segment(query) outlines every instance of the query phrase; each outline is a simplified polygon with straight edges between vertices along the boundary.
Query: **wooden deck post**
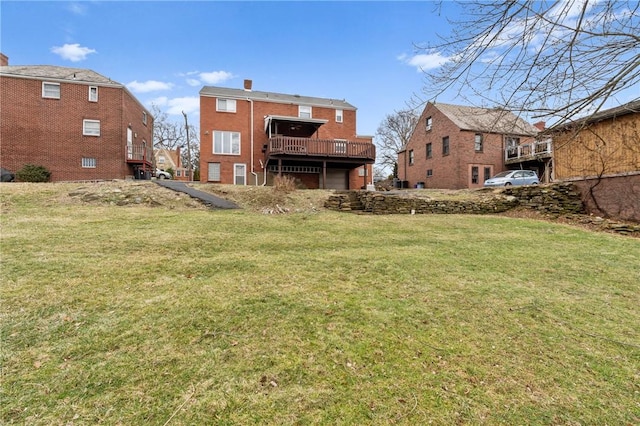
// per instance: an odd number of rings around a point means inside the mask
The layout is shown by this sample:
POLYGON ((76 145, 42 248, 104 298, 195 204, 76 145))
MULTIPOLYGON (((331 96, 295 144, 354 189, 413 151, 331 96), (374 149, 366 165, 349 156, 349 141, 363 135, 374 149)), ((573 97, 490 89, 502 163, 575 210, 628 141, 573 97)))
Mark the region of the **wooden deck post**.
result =
POLYGON ((322 189, 326 189, 327 170, 327 166, 326 161, 323 161, 323 165, 322 180, 322 189))

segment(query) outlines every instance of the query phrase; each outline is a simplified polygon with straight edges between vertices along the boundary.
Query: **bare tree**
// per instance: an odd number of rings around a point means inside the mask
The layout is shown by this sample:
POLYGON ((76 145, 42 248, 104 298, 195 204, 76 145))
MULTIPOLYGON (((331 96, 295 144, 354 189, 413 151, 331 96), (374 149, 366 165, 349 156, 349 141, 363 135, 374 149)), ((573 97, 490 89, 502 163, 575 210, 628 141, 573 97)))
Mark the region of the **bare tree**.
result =
MULTIPOLYGON (((154 117, 154 148, 165 148, 173 151, 179 147, 181 148, 181 162, 188 168, 187 132, 184 121, 171 121, 167 113, 163 111, 156 105, 151 106, 154 117)), ((191 169, 196 171, 199 167, 199 145, 198 130, 193 124, 189 124, 189 143, 191 150, 191 169)))
POLYGON ((406 109, 387 115, 383 121, 378 127, 375 138, 377 149, 377 161, 379 165, 385 169, 392 169, 397 161, 399 151, 401 151, 408 142, 420 116, 413 109, 406 109))
POLYGON ((422 94, 433 100, 445 91, 453 90, 463 99, 481 99, 483 103, 554 122, 563 122, 573 117, 597 112, 607 100, 640 83, 640 3, 636 0, 561 0, 551 1, 529 0, 463 2, 460 6, 463 12, 460 19, 451 21, 452 33, 435 45, 419 46, 424 53, 448 59, 446 63, 433 71, 425 71, 426 83, 422 94))

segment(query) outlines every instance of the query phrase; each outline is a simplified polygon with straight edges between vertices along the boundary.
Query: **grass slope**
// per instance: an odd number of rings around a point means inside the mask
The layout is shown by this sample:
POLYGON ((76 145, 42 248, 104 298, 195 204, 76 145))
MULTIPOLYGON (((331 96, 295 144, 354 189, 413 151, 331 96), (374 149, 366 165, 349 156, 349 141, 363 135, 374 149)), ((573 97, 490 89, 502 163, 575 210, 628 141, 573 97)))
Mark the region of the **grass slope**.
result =
POLYGON ((0 421, 5 424, 465 424, 636 424, 640 422, 640 241, 538 221, 484 216, 369 216, 324 212, 264 216, 252 211, 215 211, 64 203, 54 184, 22 192, 2 186, 1 364, 0 421))

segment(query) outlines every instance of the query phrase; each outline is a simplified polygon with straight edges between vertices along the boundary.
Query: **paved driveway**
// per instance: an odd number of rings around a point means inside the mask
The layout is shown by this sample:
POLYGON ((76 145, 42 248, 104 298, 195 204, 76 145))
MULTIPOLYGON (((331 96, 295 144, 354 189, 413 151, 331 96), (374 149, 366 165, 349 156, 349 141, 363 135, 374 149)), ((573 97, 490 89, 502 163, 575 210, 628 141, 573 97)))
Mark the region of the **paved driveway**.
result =
POLYGON ((194 198, 199 200, 212 209, 236 209, 241 207, 229 201, 216 196, 207 192, 197 190, 189 186, 182 182, 173 180, 166 180, 158 179, 154 181, 159 185, 172 190, 185 193, 194 198))

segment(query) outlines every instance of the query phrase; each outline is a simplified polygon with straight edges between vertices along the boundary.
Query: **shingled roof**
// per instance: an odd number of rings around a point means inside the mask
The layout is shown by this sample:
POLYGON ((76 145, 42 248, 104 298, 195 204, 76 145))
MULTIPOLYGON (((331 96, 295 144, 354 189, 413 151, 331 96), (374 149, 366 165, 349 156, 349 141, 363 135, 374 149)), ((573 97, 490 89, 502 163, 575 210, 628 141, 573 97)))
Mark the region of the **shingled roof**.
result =
POLYGON ((511 112, 500 108, 482 108, 438 103, 432 105, 440 111, 456 124, 460 129, 464 130, 488 133, 511 134, 516 135, 535 136, 539 131, 535 127, 511 112))
POLYGON ((27 78, 35 78, 92 83, 99 84, 108 84, 122 86, 122 84, 112 80, 94 71, 87 69, 74 68, 46 65, 31 65, 27 66, 0 66, 0 74, 8 76, 13 76, 27 78))
POLYGON ((285 94, 278 93, 239 89, 210 86, 204 86, 200 91, 201 96, 223 97, 249 99, 256 101, 260 101, 304 105, 324 107, 341 109, 356 110, 357 108, 344 100, 340 100, 328 98, 323 98, 306 96, 285 94))

